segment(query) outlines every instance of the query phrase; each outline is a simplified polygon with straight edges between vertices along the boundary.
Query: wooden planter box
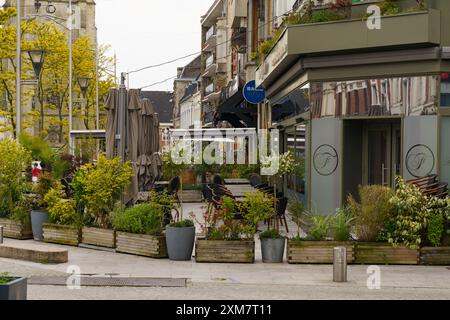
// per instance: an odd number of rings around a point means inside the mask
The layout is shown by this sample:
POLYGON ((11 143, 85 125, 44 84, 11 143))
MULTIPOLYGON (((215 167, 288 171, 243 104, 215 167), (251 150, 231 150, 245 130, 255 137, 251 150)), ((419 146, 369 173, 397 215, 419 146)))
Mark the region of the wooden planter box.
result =
POLYGON ((419 261, 419 250, 411 249, 404 246, 400 246, 394 247, 386 243, 356 243, 355 259, 355 263, 360 264, 381 264, 404 265, 417 265, 419 261))
POLYGON ((167 251, 166 240, 165 235, 159 236, 155 236, 135 234, 121 232, 117 232, 116 239, 117 252, 126 253, 143 256, 155 258, 164 258, 168 257, 167 251))
POLYGON ((12 220, 0 218, 0 225, 5 227, 4 228, 4 237, 22 240, 29 239, 33 239, 33 235, 31 227, 31 223, 29 224, 23 224, 23 223, 12 220))
POLYGON ((353 263, 355 259, 354 254, 354 243, 350 242, 322 241, 298 241, 288 240, 287 255, 288 263, 293 264, 332 264, 334 259, 334 247, 347 247, 347 263, 353 263))
POLYGON ((116 248, 116 231, 112 230, 97 228, 83 227, 82 232, 82 236, 81 243, 91 245, 109 248, 116 248))
POLYGON ((420 251, 420 264, 425 265, 450 265, 450 247, 423 247, 420 251))
POLYGON ((195 258, 196 262, 223 263, 254 263, 255 259, 255 242, 251 240, 239 240, 235 241, 219 240, 214 240, 198 239, 196 243, 196 249, 195 258))
POLYGON ((46 242, 60 244, 75 246, 79 245, 80 231, 78 227, 62 225, 50 224, 43 224, 43 231, 44 241, 46 242))
POLYGON ((184 190, 181 192, 179 192, 179 196, 180 200, 184 203, 201 203, 202 201, 202 192, 197 190, 184 190))

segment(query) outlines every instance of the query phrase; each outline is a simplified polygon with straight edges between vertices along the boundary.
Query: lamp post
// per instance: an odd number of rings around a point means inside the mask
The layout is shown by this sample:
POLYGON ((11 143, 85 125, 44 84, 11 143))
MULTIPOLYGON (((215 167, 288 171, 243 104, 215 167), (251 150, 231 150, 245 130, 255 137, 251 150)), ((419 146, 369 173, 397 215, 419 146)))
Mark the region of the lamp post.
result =
POLYGON ((42 70, 43 65, 44 63, 46 51, 42 49, 34 49, 32 50, 27 50, 30 59, 32 63, 36 78, 39 81, 42 70))
POLYGON ((21 9, 21 0, 17 0, 16 5, 16 9, 17 29, 16 34, 17 38, 16 42, 16 137, 18 140, 21 130, 21 9))
POLYGON ((86 98, 86 94, 89 86, 89 81, 90 83, 91 78, 87 77, 78 77, 77 80, 79 86, 81 90, 83 98, 85 99, 86 98))

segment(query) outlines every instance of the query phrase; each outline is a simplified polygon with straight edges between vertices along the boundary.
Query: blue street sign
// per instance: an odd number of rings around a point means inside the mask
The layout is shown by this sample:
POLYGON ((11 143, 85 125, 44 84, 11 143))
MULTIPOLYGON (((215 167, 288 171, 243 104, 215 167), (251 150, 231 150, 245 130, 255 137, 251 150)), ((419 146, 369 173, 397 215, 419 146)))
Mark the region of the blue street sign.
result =
POLYGON ((247 83, 244 87, 243 92, 244 99, 248 102, 252 104, 258 104, 264 101, 264 100, 266 96, 266 91, 264 88, 260 87, 256 88, 256 82, 257 81, 253 80, 247 83))

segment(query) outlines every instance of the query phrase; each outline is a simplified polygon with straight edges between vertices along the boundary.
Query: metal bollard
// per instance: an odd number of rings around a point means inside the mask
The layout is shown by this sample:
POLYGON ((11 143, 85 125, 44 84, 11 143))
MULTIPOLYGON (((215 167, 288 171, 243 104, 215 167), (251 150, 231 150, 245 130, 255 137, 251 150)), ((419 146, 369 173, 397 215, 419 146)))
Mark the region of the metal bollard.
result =
POLYGON ((3 235, 4 227, 2 226, 0 226, 0 244, 3 244, 3 235))
POLYGON ((346 247, 335 247, 334 250, 333 272, 333 281, 336 282, 347 282, 347 251, 346 247))

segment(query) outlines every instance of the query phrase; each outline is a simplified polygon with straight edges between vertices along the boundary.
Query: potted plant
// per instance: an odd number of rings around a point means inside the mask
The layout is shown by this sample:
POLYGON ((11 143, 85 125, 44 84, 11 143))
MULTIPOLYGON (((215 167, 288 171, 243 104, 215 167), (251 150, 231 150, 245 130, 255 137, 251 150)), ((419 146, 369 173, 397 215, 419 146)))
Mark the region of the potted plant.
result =
POLYGON ((286 240, 284 236, 282 236, 278 230, 272 229, 261 233, 260 236, 261 243, 262 261, 265 263, 282 263, 284 254, 286 240))
POLYGON ((96 164, 90 164, 82 166, 76 173, 73 181, 71 187, 77 210, 84 216, 84 226, 82 229, 82 237, 81 242, 84 244, 111 248, 115 248, 116 234, 112 227, 110 214, 114 209, 116 201, 119 200, 125 189, 130 185, 133 174, 132 166, 129 162, 123 163, 117 158, 109 160, 102 156, 100 156, 96 164))
POLYGON ((0 225, 5 226, 4 233, 5 237, 9 237, 19 239, 27 239, 32 238, 30 219, 30 214, 29 203, 26 198, 25 194, 29 186, 24 176, 23 172, 28 169, 31 159, 29 152, 18 143, 10 139, 0 140, 0 225))
POLYGON ((82 216, 76 211, 76 202, 72 199, 66 199, 66 195, 61 184, 57 183, 56 187, 51 189, 44 198, 44 203, 47 204, 48 210, 50 217, 48 223, 43 223, 43 237, 45 242, 76 246, 79 244, 80 238, 80 229, 82 222, 82 216))
POLYGON ((410 218, 423 216, 424 212, 423 204, 425 199, 419 190, 413 186, 405 184, 403 180, 397 180, 397 185, 398 189, 395 191, 387 187, 381 186, 363 186, 359 188, 359 203, 350 197, 348 203, 348 209, 351 210, 355 218, 355 233, 357 241, 355 255, 355 263, 362 264, 409 264, 414 265, 418 263, 419 255, 419 250, 415 245, 421 244, 417 233, 407 227, 403 223, 411 222, 410 218), (402 234, 407 228, 406 237, 402 234))
POLYGON ((38 176, 38 181, 34 188, 35 193, 30 198, 32 203, 31 220, 34 240, 39 241, 43 241, 43 225, 50 220, 50 215, 48 211, 47 205, 44 200, 46 194, 54 187, 56 187, 56 182, 50 172, 43 172, 38 176))
POLYGON ((164 206, 155 202, 150 202, 137 205, 126 209, 122 206, 118 205, 115 210, 112 216, 112 224, 117 232, 116 241, 117 252, 127 253, 155 258, 163 258, 167 257, 166 237, 163 233, 164 222, 163 224, 165 210, 164 206))
POLYGON ((180 261, 187 260, 191 260, 193 250, 195 241, 195 226, 193 220, 184 220, 172 223, 166 227, 166 239, 168 254, 170 260, 176 260, 180 261))
POLYGON ((204 228, 207 232, 205 238, 196 240, 196 262, 214 262, 237 263, 254 263, 255 257, 255 245, 254 238, 258 223, 271 217, 271 212, 273 212, 273 198, 259 191, 252 194, 248 193, 242 202, 237 202, 232 199, 227 197, 223 197, 219 212, 217 212, 217 216, 204 223, 210 224, 204 228))
POLYGON ((42 171, 38 177, 38 182, 34 184, 32 189, 33 193, 28 198, 31 204, 31 221, 34 239, 41 241, 43 240, 43 231, 42 227, 50 218, 47 208, 43 200, 45 196, 51 188, 54 188, 57 181, 63 178, 64 173, 71 165, 71 163, 65 159, 46 142, 46 141, 39 137, 29 135, 25 133, 21 133, 19 140, 21 144, 28 152, 31 156, 32 160, 40 162, 42 167, 42 171))
POLYGON ((13 277, 6 273, 2 273, 4 274, 0 274, 0 300, 27 300, 27 279, 23 277, 13 277))

